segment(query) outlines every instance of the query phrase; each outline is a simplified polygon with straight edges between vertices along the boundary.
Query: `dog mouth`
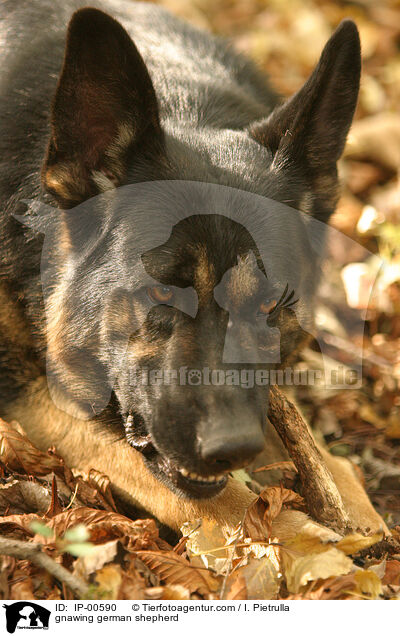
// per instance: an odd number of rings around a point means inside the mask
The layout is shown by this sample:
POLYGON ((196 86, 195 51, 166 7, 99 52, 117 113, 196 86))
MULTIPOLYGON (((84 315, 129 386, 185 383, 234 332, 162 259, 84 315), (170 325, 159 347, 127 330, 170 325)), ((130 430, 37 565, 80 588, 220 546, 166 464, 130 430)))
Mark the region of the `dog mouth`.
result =
POLYGON ((228 473, 202 475, 183 466, 179 466, 176 462, 162 454, 158 451, 153 441, 151 434, 144 430, 143 422, 138 428, 134 428, 129 415, 125 428, 127 441, 133 448, 142 454, 146 465, 153 474, 173 492, 181 496, 192 499, 209 498, 216 496, 225 488, 228 478, 228 473))

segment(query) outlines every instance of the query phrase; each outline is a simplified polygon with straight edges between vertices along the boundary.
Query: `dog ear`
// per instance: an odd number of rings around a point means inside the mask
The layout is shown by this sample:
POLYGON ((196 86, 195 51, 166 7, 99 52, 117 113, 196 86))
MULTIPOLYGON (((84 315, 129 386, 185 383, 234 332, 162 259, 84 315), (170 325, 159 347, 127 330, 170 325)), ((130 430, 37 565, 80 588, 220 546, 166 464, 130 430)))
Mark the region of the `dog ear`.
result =
POLYGON ((141 151, 149 144, 154 148, 162 146, 162 133, 160 127, 156 95, 148 72, 144 62, 128 34, 118 22, 103 12, 89 7, 78 11, 74 14, 69 24, 64 62, 52 106, 51 117, 51 135, 42 176, 46 189, 55 195, 61 207, 70 207, 99 192, 120 184, 125 174, 128 154, 141 151))
POLYGON ((360 44, 357 28, 351 20, 345 20, 339 26, 327 43, 321 55, 319 62, 311 76, 299 91, 282 105, 276 108, 266 120, 253 124, 249 130, 251 136, 271 150, 274 157, 272 169, 278 170, 289 164, 303 164, 307 168, 322 172, 327 172, 333 169, 343 150, 356 105, 359 87, 361 65, 360 44))

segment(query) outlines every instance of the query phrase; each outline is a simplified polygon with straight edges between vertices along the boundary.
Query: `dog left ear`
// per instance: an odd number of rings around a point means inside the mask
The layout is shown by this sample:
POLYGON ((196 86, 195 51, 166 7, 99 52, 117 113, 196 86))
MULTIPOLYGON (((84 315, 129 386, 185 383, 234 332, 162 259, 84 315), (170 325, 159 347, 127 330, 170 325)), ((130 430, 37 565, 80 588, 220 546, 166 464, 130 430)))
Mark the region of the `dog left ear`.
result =
POLYGON ((321 55, 319 62, 311 76, 299 91, 281 106, 276 108, 266 120, 254 124, 249 128, 250 135, 260 143, 270 148, 274 156, 273 164, 276 169, 291 164, 304 165, 305 168, 325 173, 333 169, 343 150, 356 105, 359 88, 361 66, 360 41, 356 25, 350 20, 345 20, 338 27, 327 43, 321 55))
POLYGON ((160 127, 156 95, 146 66, 136 47, 126 31, 117 21, 97 9, 85 8, 74 13, 69 25, 64 61, 52 107, 51 118, 51 135, 42 176, 45 188, 55 196, 62 208, 71 207, 104 190, 120 184, 125 175, 128 153, 143 153, 145 149, 162 147, 163 134, 160 127))

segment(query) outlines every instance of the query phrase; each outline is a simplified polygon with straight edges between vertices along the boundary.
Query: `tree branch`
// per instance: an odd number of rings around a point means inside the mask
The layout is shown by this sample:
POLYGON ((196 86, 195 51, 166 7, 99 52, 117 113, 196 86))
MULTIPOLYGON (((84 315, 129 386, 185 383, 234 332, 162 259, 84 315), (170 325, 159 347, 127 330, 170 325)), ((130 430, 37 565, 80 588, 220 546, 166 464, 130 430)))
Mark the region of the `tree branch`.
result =
POLYGON ((63 566, 59 564, 42 551, 40 544, 27 542, 0 537, 0 554, 13 557, 19 559, 25 559, 30 561, 36 566, 44 569, 61 582, 65 583, 78 598, 84 598, 88 593, 88 586, 82 580, 78 578, 63 566))
POLYGON ((340 495, 332 476, 325 463, 313 439, 305 422, 293 403, 288 400, 276 385, 270 387, 270 400, 268 416, 283 442, 298 471, 303 487, 303 495, 306 500, 310 514, 315 520, 342 533, 352 530, 350 520, 346 512, 340 495))

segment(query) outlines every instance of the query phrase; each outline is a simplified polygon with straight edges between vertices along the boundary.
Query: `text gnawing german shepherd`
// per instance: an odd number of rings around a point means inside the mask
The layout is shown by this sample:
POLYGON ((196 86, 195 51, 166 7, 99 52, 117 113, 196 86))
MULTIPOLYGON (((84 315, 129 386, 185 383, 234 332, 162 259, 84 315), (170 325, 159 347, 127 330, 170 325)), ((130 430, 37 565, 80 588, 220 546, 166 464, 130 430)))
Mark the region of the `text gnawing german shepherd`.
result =
MULTIPOLYGON (((262 453, 271 461, 278 461, 284 452, 266 423, 271 374, 284 370, 313 332, 314 299, 319 277, 326 225, 338 199, 337 161, 341 155, 356 104, 360 74, 360 42, 354 22, 344 21, 330 38, 311 77, 294 96, 282 105, 253 65, 218 39, 184 24, 157 6, 109 1, 82 10, 77 3, 43 0, 33 3, 13 2, 2 5, 1 134, 0 417, 19 422, 39 449, 54 446, 68 464, 84 470, 94 467, 110 476, 116 495, 143 508, 174 530, 190 519, 209 517, 229 526, 237 523, 256 495, 229 473, 250 463, 262 453)), ((323 452, 354 526, 368 532, 384 527, 348 462, 323 452)), ((298 513, 280 529, 289 536, 300 529, 305 515, 298 513)))

